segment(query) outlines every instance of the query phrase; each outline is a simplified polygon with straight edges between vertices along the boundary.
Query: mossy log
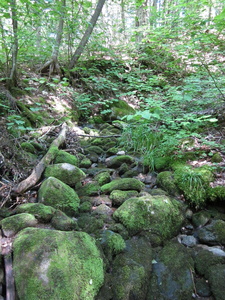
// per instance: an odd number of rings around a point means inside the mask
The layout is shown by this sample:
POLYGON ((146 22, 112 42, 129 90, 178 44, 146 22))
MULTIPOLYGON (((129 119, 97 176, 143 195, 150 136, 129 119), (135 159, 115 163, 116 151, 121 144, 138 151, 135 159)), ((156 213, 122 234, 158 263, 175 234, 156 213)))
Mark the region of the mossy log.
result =
POLYGON ((41 177, 42 174, 45 169, 56 156, 59 150, 58 147, 62 144, 63 144, 66 138, 66 133, 67 129, 65 125, 63 127, 57 138, 52 142, 48 151, 33 170, 30 176, 28 177, 13 188, 13 192, 17 194, 21 194, 28 190, 29 188, 33 186, 38 182, 41 177))

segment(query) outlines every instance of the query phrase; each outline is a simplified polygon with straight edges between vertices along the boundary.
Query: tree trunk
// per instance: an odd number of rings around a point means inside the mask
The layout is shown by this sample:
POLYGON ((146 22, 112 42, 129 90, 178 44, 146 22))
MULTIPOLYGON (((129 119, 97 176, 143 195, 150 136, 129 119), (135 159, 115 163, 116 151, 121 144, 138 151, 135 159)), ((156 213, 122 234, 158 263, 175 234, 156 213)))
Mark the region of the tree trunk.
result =
POLYGON ((49 78, 52 74, 56 73, 57 74, 61 74, 60 66, 59 65, 58 60, 59 50, 63 34, 64 19, 65 17, 66 0, 62 0, 61 5, 61 15, 58 26, 57 32, 55 45, 53 49, 51 59, 48 61, 41 67, 40 72, 43 73, 49 73, 49 78))
POLYGON ((98 0, 98 2, 94 13, 84 34, 74 54, 71 59, 70 63, 69 64, 69 70, 71 70, 73 68, 80 57, 88 41, 95 26, 97 22, 99 16, 101 12, 103 7, 106 0, 98 0))
POLYGON ((12 54, 12 65, 9 77, 9 81, 7 83, 8 87, 15 86, 17 85, 17 64, 18 46, 18 30, 17 11, 16 0, 11 0, 10 2, 10 6, 12 18, 13 37, 12 54))

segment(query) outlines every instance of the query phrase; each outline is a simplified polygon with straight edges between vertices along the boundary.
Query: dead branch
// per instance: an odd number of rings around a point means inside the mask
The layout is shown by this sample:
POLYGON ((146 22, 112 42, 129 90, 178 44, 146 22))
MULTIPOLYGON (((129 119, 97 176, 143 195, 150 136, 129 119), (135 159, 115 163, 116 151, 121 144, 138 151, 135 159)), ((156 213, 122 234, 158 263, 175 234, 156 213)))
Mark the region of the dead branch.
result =
POLYGON ((54 148, 58 147, 62 144, 63 144, 66 138, 66 130, 67 130, 66 126, 63 126, 63 127, 57 138, 53 141, 49 148, 48 152, 45 155, 33 170, 30 176, 28 177, 13 188, 13 192, 17 194, 21 194, 28 190, 28 189, 36 184, 40 179, 42 174, 45 169, 55 157, 57 153, 54 148))

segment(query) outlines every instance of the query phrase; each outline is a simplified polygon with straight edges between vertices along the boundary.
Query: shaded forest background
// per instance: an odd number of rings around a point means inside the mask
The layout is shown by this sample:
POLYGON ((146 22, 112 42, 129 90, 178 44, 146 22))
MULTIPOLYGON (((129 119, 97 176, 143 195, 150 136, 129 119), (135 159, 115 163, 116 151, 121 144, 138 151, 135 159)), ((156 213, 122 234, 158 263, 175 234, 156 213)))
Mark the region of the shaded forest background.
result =
POLYGON ((225 1, 165 1, 150 0, 142 1, 65 1, 27 1, 3 1, 0 10, 0 74, 1 92, 0 103, 1 123, 6 133, 2 135, 1 144, 5 143, 3 137, 10 133, 14 140, 37 135, 37 129, 47 125, 56 125, 66 121, 93 124, 120 119, 127 122, 121 141, 125 149, 134 151, 143 157, 144 161, 153 171, 156 167, 156 158, 161 157, 183 156, 184 145, 190 145, 190 138, 194 151, 204 146, 210 154, 211 148, 223 152, 225 142, 223 130, 224 122, 225 78, 224 53, 225 49, 224 38, 225 1), (122 100, 127 102, 135 110, 120 117, 116 116, 112 107, 122 100))

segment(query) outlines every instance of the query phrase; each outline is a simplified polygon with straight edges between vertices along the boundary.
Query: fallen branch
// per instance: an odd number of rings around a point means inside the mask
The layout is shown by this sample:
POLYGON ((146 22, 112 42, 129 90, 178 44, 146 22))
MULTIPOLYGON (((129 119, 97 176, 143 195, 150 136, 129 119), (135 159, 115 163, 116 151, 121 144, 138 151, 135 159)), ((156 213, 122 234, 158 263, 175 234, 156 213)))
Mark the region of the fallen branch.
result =
POLYGON ((40 179, 42 174, 45 169, 51 162, 55 157, 56 156, 58 151, 58 147, 62 144, 63 144, 66 138, 66 130, 67 130, 66 126, 63 126, 63 127, 57 138, 52 142, 48 151, 38 164, 33 170, 30 176, 28 177, 13 188, 13 192, 17 194, 21 194, 28 190, 28 189, 36 184, 40 179))
POLYGON ((78 136, 86 137, 97 138, 106 138, 117 137, 121 137, 121 135, 113 135, 101 136, 87 135, 79 134, 75 134, 78 136))

